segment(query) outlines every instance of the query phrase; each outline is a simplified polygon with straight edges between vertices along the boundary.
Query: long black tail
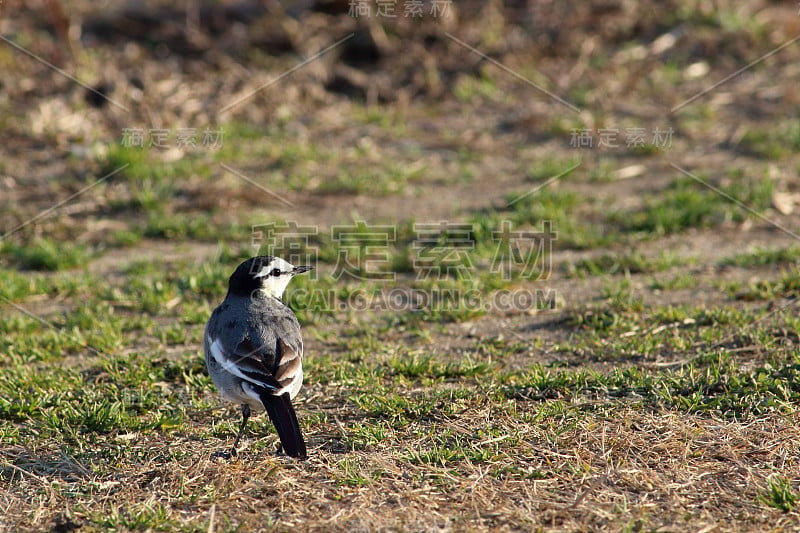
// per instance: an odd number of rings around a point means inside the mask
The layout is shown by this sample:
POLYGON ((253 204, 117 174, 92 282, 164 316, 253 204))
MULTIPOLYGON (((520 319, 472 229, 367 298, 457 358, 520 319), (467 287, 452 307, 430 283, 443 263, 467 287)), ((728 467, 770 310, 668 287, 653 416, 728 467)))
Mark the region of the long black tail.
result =
POLYGON ((307 457, 306 445, 301 430, 295 411, 291 403, 289 393, 285 393, 281 396, 277 396, 265 391, 260 396, 263 404, 268 414, 276 429, 284 451, 287 455, 298 458, 303 459, 307 457))

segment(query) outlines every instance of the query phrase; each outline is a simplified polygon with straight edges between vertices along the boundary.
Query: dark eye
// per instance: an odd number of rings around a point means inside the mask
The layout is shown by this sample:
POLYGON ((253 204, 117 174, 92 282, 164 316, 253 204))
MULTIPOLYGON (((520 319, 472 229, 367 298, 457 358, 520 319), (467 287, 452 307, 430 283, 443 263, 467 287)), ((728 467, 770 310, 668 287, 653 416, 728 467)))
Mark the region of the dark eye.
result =
POLYGON ((280 275, 281 273, 280 269, 276 268, 274 268, 270 273, 271 275, 276 277, 280 275))

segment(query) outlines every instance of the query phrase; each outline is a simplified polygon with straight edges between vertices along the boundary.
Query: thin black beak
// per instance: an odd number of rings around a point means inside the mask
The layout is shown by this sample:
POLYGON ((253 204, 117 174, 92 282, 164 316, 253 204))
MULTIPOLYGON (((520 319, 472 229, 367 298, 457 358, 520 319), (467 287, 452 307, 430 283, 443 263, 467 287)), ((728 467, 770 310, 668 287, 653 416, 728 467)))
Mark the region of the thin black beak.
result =
POLYGON ((307 266, 295 266, 291 272, 294 275, 306 272, 314 269, 314 267, 313 266, 309 266, 305 265, 307 266))

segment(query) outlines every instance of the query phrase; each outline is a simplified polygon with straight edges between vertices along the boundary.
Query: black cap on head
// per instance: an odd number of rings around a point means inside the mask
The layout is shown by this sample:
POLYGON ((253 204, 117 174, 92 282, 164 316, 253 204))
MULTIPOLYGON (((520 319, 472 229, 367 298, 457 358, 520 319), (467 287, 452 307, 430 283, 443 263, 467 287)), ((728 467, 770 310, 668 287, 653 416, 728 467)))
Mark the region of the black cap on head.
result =
POLYGON ((257 256, 246 260, 238 266, 229 279, 229 293, 240 296, 248 296, 254 291, 261 287, 261 280, 257 275, 275 258, 272 256, 257 256))

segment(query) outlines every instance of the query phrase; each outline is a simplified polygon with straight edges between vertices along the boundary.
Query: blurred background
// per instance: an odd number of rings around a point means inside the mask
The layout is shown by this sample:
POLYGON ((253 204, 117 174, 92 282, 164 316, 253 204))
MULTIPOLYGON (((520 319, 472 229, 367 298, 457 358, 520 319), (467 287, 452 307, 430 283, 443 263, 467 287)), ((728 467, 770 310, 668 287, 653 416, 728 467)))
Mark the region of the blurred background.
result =
POLYGON ((776 205, 787 215, 796 204, 796 154, 800 141, 797 48, 792 42, 800 32, 796 2, 756 1, 574 1, 406 2, 401 1, 79 2, 6 0, 0 7, 0 101, 2 134, 0 190, 3 264, 48 269, 77 264, 150 239, 246 245, 251 225, 290 220, 326 226, 361 219, 371 222, 453 220, 487 223, 493 216, 535 226, 540 219, 557 219, 561 233, 557 248, 578 249, 618 242, 617 236, 644 231, 665 234, 741 220, 727 212, 694 213, 695 220, 655 220, 643 200, 677 181, 710 192, 670 165, 704 176, 760 211, 776 205), (508 206, 510 200, 565 172, 539 203, 508 206), (562 181, 571 188, 570 197, 550 198, 562 181))

